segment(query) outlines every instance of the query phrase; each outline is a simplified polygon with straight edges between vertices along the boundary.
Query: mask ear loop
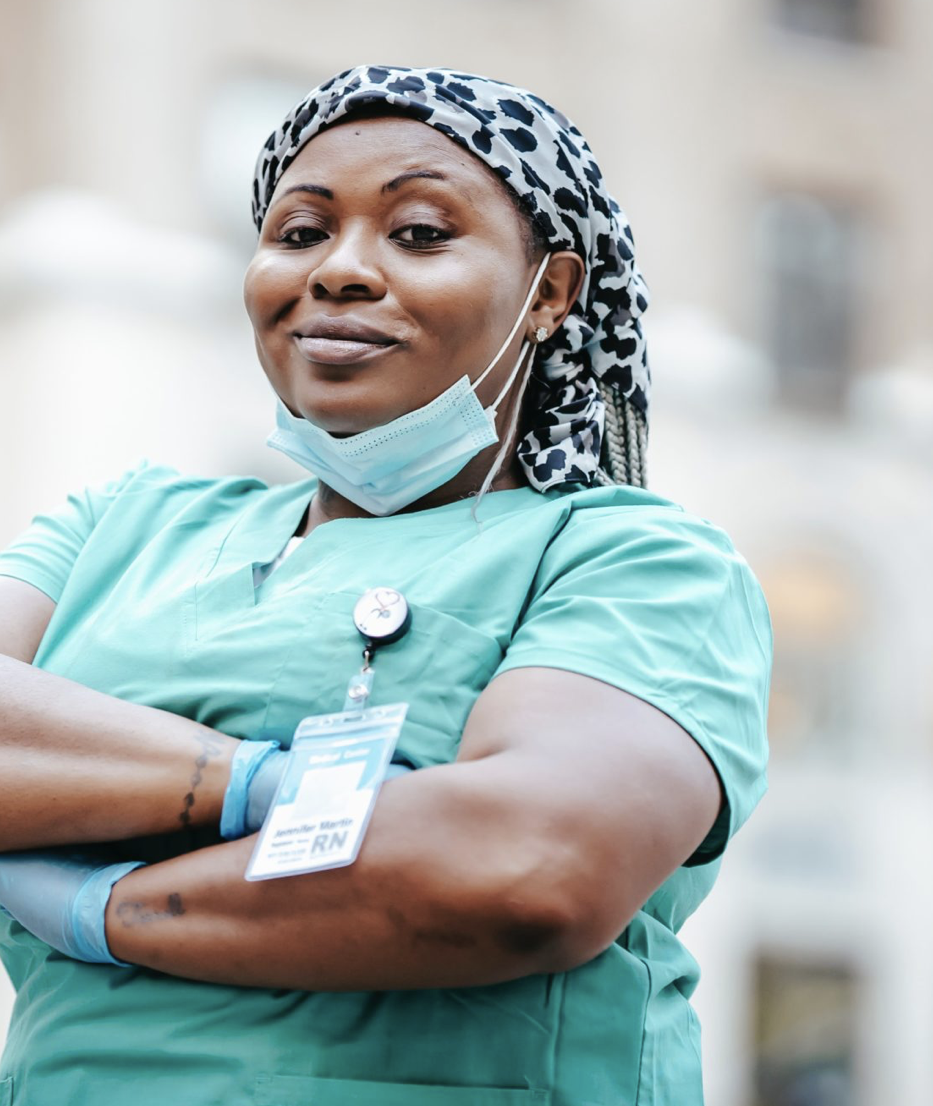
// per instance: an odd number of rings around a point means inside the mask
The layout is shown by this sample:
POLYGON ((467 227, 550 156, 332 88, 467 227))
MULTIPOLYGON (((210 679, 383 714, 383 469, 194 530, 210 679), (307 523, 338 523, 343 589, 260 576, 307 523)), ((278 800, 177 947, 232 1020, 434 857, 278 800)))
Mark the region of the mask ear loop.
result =
POLYGON ((515 410, 508 430, 502 437, 500 446, 477 494, 471 513, 475 522, 482 528, 482 524, 477 517, 476 513, 483 497, 491 485, 501 466, 506 453, 515 435, 521 411, 521 402, 530 377, 535 355, 535 347, 526 341, 523 345, 522 352, 513 375, 523 363, 528 352, 526 370, 523 375, 519 396, 515 406, 515 410))
MULTIPOLYGON (((491 362, 472 385, 474 391, 497 365, 508 348, 524 321, 524 317, 532 302, 538 290, 539 282, 550 259, 550 254, 546 254, 540 264, 532 281, 531 286, 514 324, 504 342, 491 362)), ((515 368, 505 387, 492 408, 495 411, 504 394, 512 384, 526 352, 528 341, 523 346, 515 368)))
MULTIPOLYGON (((500 446, 476 496, 471 512, 473 519, 482 531, 482 523, 477 516, 478 507, 500 468, 506 452, 514 435, 521 408, 521 397, 520 393, 511 425, 501 441, 500 446)), ((519 329, 538 289, 540 280, 550 259, 550 254, 545 254, 532 281, 527 297, 510 332, 494 359, 472 386, 474 391, 498 363, 519 329)), ((521 393, 524 394, 535 358, 535 347, 526 339, 523 343, 514 368, 496 400, 487 410, 492 412, 492 421, 494 426, 499 404, 509 390, 527 358, 526 371, 522 379, 521 393)))
POLYGON ((504 397, 510 389, 525 359, 531 344, 528 340, 525 340, 521 347, 519 355, 514 368, 495 401, 487 408, 487 412, 491 411, 495 417, 498 412, 498 407, 504 397))

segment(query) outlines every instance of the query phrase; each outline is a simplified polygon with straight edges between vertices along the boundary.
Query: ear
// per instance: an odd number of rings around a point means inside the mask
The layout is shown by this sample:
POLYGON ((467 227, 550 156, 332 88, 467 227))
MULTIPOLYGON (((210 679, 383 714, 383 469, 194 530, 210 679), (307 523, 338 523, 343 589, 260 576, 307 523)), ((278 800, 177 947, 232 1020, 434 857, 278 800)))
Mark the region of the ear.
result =
POLYGON ((529 314, 529 331, 532 335, 537 328, 543 327, 550 337, 560 327, 575 302, 583 282, 585 270, 583 260, 573 251, 562 251, 553 253, 540 283, 538 295, 529 314))

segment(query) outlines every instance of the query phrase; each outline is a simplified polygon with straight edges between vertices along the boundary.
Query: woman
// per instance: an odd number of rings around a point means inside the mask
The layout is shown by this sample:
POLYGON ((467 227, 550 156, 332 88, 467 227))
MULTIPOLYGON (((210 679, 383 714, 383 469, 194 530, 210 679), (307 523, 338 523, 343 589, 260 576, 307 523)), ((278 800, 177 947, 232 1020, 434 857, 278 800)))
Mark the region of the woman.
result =
POLYGON ((249 479, 195 480, 146 466, 38 521, 0 560, 3 850, 30 850, 0 863, 0 902, 9 911, 2 951, 18 995, 0 1082, 0 1103, 346 1104, 701 1103, 698 1024, 689 1003, 698 970, 674 934, 711 888, 723 848, 763 793, 770 628, 759 586, 722 531, 641 488, 648 373, 639 317, 648 304, 627 226, 578 130, 542 100, 514 87, 450 71, 364 66, 329 80, 296 107, 264 147, 253 188, 259 243, 244 285, 259 358, 280 401, 272 443, 306 466, 313 478, 275 489, 249 479), (243 878, 296 726, 304 716, 339 710, 362 649, 352 612, 362 591, 379 586, 402 592, 413 611, 409 632, 376 652, 373 703, 409 703, 395 759, 415 769, 386 779, 357 861, 333 870, 253 883, 243 878), (90 857, 35 849, 109 843, 90 857))

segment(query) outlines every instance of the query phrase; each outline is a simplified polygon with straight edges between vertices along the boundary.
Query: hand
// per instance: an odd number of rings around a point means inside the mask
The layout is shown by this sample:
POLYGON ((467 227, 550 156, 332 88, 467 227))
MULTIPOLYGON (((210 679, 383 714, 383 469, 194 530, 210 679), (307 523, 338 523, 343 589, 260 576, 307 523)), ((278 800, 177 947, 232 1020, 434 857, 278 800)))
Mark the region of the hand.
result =
MULTIPOLYGON (((220 824, 220 835, 228 841, 259 831, 270 809, 287 763, 288 752, 281 749, 277 741, 243 741, 236 750, 231 764, 230 779, 225 793, 220 824)), ((384 779, 389 779, 412 770, 408 764, 391 763, 384 779)))
POLYGON ((139 862, 108 864, 101 855, 52 850, 0 854, 0 906, 28 931, 60 952, 76 960, 124 966, 130 965, 113 957, 107 944, 104 926, 105 911, 114 883, 143 864, 139 862))

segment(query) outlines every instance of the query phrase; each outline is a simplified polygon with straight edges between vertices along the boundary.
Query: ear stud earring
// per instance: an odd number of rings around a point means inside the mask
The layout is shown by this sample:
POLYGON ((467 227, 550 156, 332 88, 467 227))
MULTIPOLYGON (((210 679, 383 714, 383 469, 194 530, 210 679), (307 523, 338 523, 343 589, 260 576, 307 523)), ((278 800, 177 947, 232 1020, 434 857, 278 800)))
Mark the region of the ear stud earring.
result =
POLYGON ((549 335, 547 328, 543 326, 538 326, 534 332, 533 339, 536 344, 539 344, 545 341, 549 335))

